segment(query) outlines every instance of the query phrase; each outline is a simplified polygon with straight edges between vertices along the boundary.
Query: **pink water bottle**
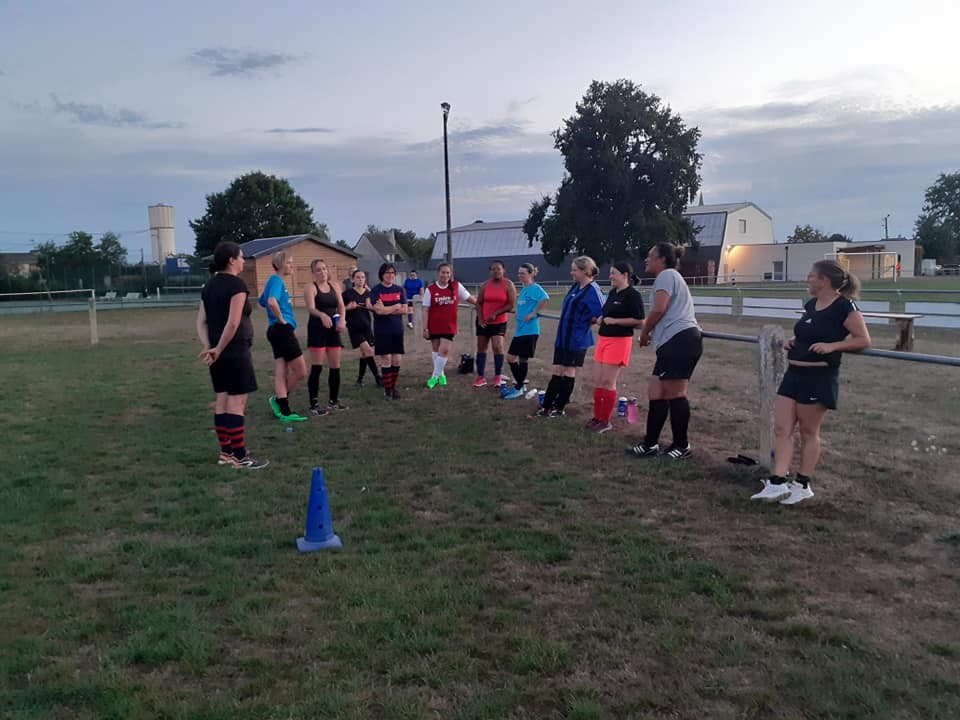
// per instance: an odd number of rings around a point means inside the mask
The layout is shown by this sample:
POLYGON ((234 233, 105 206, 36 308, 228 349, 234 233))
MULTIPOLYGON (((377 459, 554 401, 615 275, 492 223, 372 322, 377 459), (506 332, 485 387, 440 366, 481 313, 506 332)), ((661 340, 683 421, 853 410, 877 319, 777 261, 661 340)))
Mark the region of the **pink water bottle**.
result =
POLYGON ((628 400, 627 407, 627 422, 631 424, 638 422, 639 418, 639 413, 637 401, 637 398, 633 397, 628 400))

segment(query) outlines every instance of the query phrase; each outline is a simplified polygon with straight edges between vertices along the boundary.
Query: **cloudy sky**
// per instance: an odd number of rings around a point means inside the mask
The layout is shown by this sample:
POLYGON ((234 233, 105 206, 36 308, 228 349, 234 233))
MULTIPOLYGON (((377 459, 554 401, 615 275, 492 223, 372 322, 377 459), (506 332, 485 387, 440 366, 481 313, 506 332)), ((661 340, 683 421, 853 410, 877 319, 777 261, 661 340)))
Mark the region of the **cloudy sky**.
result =
POLYGON ((120 231, 133 257, 148 248, 146 205, 163 202, 175 205, 177 250, 193 251, 193 236, 186 221, 203 215, 206 194, 222 190, 239 174, 256 169, 286 177, 336 238, 353 242, 368 223, 414 229, 424 234, 444 227, 441 101, 452 103, 450 144, 454 224, 523 218, 531 201, 557 187, 563 169, 549 134, 570 114, 592 80, 631 79, 662 98, 702 133, 703 183, 707 203, 752 200, 773 216, 777 241, 805 222, 863 240, 882 237, 882 218, 889 213, 891 234, 910 234, 926 188, 942 173, 960 170, 960 74, 954 49, 960 9, 957 2, 761 2, 490 0, 484 3, 356 1, 342 4, 312 0, 167 2, 158 4, 113 0, 0 0, 0 250, 17 251, 75 229, 120 231))

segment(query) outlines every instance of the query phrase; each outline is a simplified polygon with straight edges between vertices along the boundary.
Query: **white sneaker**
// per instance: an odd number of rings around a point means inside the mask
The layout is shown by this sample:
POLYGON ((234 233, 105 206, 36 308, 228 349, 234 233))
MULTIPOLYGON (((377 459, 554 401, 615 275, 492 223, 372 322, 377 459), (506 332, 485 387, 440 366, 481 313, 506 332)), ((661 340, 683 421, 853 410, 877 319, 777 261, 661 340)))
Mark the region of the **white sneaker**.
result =
POLYGON ((788 496, 780 501, 780 504, 789 505, 796 504, 814 496, 814 493, 809 486, 805 487, 799 483, 791 482, 786 484, 790 492, 788 496))
POLYGON ((532 388, 526 392, 524 397, 528 400, 532 399, 537 396, 538 391, 536 388, 532 388))
POLYGON ((751 496, 750 500, 758 501, 773 502, 777 502, 789 496, 790 494, 789 483, 773 484, 767 479, 763 479, 763 489, 759 492, 751 496))

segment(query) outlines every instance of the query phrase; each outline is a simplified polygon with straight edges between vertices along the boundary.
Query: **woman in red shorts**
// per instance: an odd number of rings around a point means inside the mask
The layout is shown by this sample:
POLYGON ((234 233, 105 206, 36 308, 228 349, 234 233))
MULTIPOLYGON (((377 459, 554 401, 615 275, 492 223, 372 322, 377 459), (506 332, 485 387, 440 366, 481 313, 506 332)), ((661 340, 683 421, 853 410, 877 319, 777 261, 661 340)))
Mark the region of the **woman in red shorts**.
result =
POLYGON ((643 325, 644 313, 642 298, 639 291, 633 286, 635 281, 632 266, 627 262, 618 262, 610 267, 611 289, 604 304, 602 315, 599 319, 598 343, 595 349, 594 358, 596 365, 596 386, 594 390, 594 408, 593 417, 584 428, 598 434, 612 429, 611 418, 617 402, 617 381, 623 368, 629 366, 634 330, 643 325))
POLYGON ((499 388, 502 384, 502 371, 504 359, 504 341, 507 325, 507 313, 515 310, 517 294, 514 284, 504 277, 504 263, 496 259, 490 266, 490 279, 481 286, 477 298, 478 313, 476 326, 477 342, 476 367, 477 377, 473 387, 483 387, 488 384, 484 376, 488 348, 492 343, 494 355, 495 386, 499 388))

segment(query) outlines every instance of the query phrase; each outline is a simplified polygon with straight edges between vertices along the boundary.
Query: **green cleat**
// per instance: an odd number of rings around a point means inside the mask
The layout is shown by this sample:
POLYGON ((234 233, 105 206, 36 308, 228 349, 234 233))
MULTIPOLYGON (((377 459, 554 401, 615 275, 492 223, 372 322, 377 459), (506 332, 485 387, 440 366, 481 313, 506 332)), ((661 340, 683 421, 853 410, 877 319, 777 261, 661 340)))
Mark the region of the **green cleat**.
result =
POLYGON ((275 396, 269 396, 269 403, 272 411, 277 418, 281 418, 282 414, 278 403, 275 396))
POLYGON ((437 383, 441 386, 447 386, 447 379, 444 373, 439 378, 439 383, 437 383))
POLYGON ((309 419, 296 413, 291 412, 291 414, 287 415, 280 415, 279 418, 282 422, 288 423, 297 422, 305 422, 309 419))
POLYGON ((431 376, 426 383, 426 387, 429 389, 433 389, 439 384, 440 378, 435 376, 431 376))

